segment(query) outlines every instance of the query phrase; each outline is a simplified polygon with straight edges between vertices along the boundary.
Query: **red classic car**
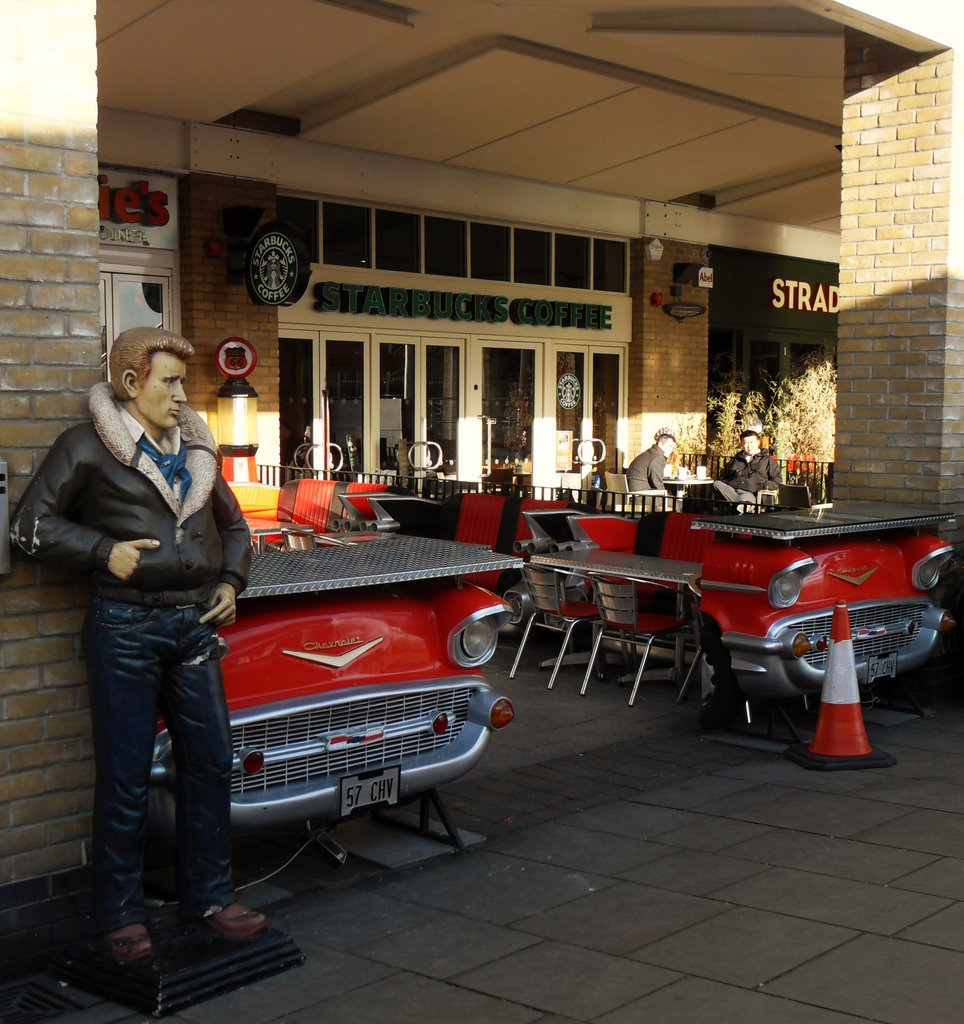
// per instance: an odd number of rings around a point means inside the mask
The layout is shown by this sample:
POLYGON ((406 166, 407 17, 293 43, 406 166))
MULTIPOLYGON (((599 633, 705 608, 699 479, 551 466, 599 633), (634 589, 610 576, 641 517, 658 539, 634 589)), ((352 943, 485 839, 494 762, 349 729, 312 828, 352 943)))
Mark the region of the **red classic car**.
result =
POLYGON ((846 601, 849 612, 858 681, 863 687, 921 666, 936 650, 941 634, 954 629, 954 618, 931 597, 942 566, 952 555, 952 546, 926 529, 954 519, 952 513, 870 502, 838 504, 822 512, 773 512, 702 518, 693 527, 715 532, 705 552, 699 584, 705 658, 703 725, 723 725, 744 697, 785 698, 820 692, 826 664, 833 608, 838 599, 846 601))
MULTIPOLYGON (((428 538, 362 535, 331 536, 329 545, 302 551, 268 551, 255 557, 248 588, 239 602, 237 622, 222 631, 223 670, 235 755, 232 777, 232 825, 239 828, 262 827, 295 821, 335 822, 367 807, 392 804, 429 791, 464 774, 481 758, 492 731, 512 721, 512 703, 492 691, 480 672, 495 650, 499 628, 510 614, 506 604, 489 591, 460 581, 464 574, 514 567, 520 560, 475 546, 428 538)), ((174 766, 169 736, 164 729, 158 735, 152 774, 151 817, 154 834, 172 834, 174 766)))

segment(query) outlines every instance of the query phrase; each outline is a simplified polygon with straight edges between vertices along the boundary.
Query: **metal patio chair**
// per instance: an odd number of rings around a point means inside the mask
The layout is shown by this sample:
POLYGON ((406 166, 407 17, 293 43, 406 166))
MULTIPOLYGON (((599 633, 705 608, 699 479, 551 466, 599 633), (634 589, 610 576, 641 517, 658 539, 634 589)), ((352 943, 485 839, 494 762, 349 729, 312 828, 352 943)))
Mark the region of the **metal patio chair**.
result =
POLYGON ((588 600, 572 598, 566 591, 566 582, 569 574, 538 568, 527 564, 522 567, 523 578, 528 588, 533 608, 528 620, 509 675, 510 679, 514 677, 524 649, 534 626, 562 633, 563 638, 547 687, 552 690, 557 675, 570 644, 574 628, 581 622, 599 623, 599 613, 594 603, 588 600))
POLYGON ((633 707, 651 649, 654 644, 675 646, 677 638, 683 631, 693 634, 693 623, 684 618, 669 614, 639 610, 638 604, 637 586, 635 581, 594 577, 592 583, 595 603, 600 616, 600 625, 597 629, 589 662, 580 693, 585 694, 598 654, 605 639, 617 641, 625 651, 627 647, 642 649, 642 655, 637 668, 628 704, 633 707))

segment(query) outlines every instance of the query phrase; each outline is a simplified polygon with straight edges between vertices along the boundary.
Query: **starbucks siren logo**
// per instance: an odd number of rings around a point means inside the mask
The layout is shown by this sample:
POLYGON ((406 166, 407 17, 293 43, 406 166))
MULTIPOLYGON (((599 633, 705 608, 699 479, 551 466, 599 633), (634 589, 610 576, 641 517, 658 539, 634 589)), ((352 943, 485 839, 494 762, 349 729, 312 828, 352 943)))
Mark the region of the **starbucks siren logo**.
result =
POLYGON ((289 305, 297 301, 305 292, 311 273, 307 251, 303 243, 290 226, 280 222, 273 222, 264 226, 252 237, 246 250, 245 267, 245 282, 252 302, 262 305, 289 305))
POLYGON ((559 377, 557 383, 557 400, 560 407, 565 410, 575 409, 579 404, 581 397, 581 384, 578 377, 572 373, 566 372, 559 377))

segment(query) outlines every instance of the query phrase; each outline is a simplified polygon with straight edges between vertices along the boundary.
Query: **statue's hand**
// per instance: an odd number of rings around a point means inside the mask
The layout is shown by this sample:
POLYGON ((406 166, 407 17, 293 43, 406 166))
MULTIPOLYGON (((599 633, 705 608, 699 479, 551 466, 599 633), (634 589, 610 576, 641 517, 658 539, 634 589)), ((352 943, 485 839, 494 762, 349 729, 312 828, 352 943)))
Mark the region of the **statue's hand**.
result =
POLYGON ((133 574, 139 563, 141 550, 155 549, 160 546, 160 541, 152 538, 144 538, 131 541, 118 542, 113 545, 108 560, 108 569, 115 576, 121 580, 127 580, 133 574))
POLYGON ((203 614, 199 620, 200 623, 211 622, 217 626, 229 625, 235 621, 236 615, 236 590, 231 584, 222 582, 216 586, 207 604, 209 610, 203 614))

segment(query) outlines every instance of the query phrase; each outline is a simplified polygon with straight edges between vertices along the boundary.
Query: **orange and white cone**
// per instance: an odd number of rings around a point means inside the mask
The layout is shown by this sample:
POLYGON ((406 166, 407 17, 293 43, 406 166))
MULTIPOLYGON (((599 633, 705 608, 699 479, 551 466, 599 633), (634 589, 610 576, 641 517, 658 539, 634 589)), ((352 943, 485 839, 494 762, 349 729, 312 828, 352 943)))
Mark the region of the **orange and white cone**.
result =
POLYGON ((838 601, 834 608, 827 664, 823 683, 820 711, 814 737, 809 747, 802 743, 792 744, 786 752, 790 759, 807 768, 817 770, 832 770, 887 767, 896 765, 896 759, 888 753, 873 749, 868 741, 860 704, 852 639, 846 602, 838 601))

